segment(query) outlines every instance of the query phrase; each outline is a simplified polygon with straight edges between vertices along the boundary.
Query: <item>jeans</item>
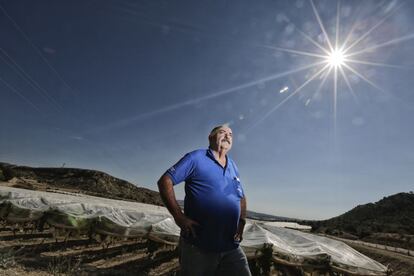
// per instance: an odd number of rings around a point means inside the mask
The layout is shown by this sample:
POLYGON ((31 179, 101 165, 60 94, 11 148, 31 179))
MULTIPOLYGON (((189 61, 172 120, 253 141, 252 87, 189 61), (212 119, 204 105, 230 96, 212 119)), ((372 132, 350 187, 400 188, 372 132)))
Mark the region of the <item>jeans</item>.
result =
POLYGON ((190 244, 181 239, 180 242, 180 276, 226 276, 230 275, 237 276, 251 276, 246 256, 240 247, 232 250, 219 253, 213 252, 206 252, 193 245, 190 244))

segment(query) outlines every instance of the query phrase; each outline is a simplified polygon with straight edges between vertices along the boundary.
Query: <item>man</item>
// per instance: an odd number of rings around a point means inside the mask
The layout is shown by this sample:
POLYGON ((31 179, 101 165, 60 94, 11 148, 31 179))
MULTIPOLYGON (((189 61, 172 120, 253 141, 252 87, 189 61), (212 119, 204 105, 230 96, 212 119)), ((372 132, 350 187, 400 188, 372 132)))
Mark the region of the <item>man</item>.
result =
POLYGON ((232 131, 227 125, 221 125, 214 128, 209 135, 209 148, 194 151, 187 154, 164 174, 158 182, 160 194, 166 206, 174 218, 176 223, 181 229, 181 238, 180 242, 181 252, 180 258, 181 270, 181 275, 190 276, 232 275, 245 276, 251 275, 245 254, 239 246, 242 239, 246 213, 246 199, 240 182, 238 170, 233 160, 226 155, 232 146, 232 131), (173 186, 185 180, 185 189, 184 214, 180 209, 175 197, 173 186))

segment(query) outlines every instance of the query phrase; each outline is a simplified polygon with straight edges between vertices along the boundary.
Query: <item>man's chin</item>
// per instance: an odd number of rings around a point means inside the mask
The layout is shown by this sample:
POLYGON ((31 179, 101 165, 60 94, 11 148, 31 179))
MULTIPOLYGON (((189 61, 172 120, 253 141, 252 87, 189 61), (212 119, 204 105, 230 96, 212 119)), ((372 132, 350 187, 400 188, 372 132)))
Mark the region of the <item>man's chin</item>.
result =
POLYGON ((227 143, 223 143, 225 144, 221 144, 220 147, 223 151, 224 150, 229 151, 231 149, 231 145, 227 143))

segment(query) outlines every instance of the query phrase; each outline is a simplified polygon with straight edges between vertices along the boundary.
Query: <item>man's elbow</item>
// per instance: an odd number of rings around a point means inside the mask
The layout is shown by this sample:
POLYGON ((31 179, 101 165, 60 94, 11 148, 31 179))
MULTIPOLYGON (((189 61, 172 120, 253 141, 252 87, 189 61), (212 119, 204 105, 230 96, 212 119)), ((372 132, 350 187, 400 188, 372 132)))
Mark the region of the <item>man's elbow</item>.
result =
POLYGON ((241 200, 240 202, 241 208, 245 210, 247 206, 247 204, 246 197, 244 196, 241 200))
POLYGON ((163 190, 169 187, 172 187, 173 185, 171 180, 169 176, 165 174, 158 180, 157 184, 160 192, 163 190))

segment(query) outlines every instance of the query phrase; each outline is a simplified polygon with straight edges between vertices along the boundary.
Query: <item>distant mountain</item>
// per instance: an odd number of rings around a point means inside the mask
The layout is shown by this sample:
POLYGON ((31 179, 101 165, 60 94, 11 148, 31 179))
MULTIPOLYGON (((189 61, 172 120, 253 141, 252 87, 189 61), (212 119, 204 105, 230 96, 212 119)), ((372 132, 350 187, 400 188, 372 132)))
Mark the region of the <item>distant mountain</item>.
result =
POLYGON ((74 168, 36 168, 25 166, 19 166, 0 162, 0 181, 7 182, 7 185, 12 187, 46 191, 55 190, 78 193, 79 192, 91 195, 115 199, 123 199, 157 205, 163 205, 159 193, 145 188, 138 187, 133 184, 100 171, 74 168))
POLYGON ((375 203, 371 203, 360 205, 341 215, 324 221, 317 221, 311 222, 314 231, 346 237, 347 236, 362 239, 368 241, 384 243, 392 245, 405 247, 414 248, 414 192, 400 193, 386 197, 375 203))
POLYGON ((247 212, 246 216, 251 219, 269 221, 275 221, 292 222, 296 222, 299 220, 297 219, 284 217, 267 214, 256 212, 251 211, 247 210, 247 212))
MULTIPOLYGON (((298 220, 296 219, 278 216, 271 215, 262 213, 255 212, 247 210, 246 214, 247 218, 251 219, 267 221, 274 221, 293 222, 297 222, 298 220)), ((177 201, 179 205, 183 210, 184 207, 184 200, 177 200, 177 201)))
POLYGON ((385 197, 381 200, 375 203, 370 203, 363 205, 359 205, 351 210, 339 216, 324 221, 320 221, 318 225, 334 229, 346 231, 359 236, 363 235, 364 233, 379 232, 414 234, 414 193, 410 192, 411 193, 399 193, 391 196, 385 197))

